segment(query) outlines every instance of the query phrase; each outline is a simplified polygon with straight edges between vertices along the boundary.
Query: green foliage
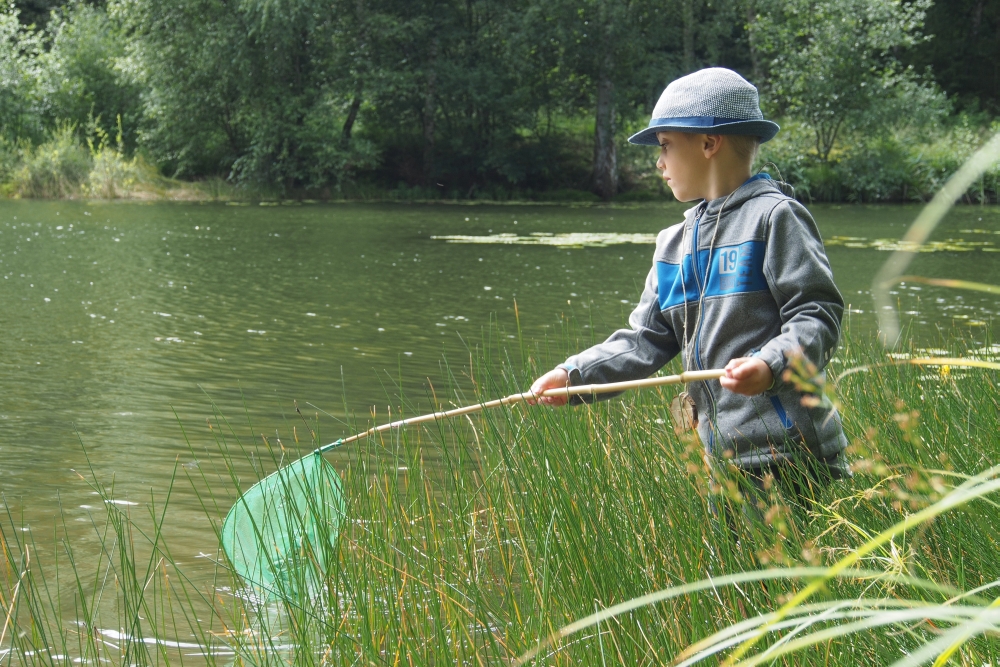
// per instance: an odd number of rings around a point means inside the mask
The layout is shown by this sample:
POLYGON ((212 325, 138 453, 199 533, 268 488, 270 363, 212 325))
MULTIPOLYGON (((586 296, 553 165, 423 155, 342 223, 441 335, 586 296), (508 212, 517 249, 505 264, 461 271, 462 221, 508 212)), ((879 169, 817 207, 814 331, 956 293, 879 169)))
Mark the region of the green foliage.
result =
POLYGON ((837 144, 842 132, 854 135, 882 134, 906 126, 923 127, 939 118, 945 110, 944 100, 931 82, 900 63, 893 53, 900 48, 912 46, 924 40, 920 30, 925 12, 931 0, 902 3, 891 0, 796 0, 762 3, 751 26, 758 49, 769 59, 767 89, 773 109, 805 123, 815 135, 815 153, 825 162, 837 144))
POLYGON ((321 188, 347 178, 353 170, 373 166, 374 155, 367 142, 349 140, 343 133, 349 95, 335 84, 343 74, 337 61, 336 19, 345 8, 305 1, 278 6, 265 2, 229 5, 197 0, 163 2, 124 0, 113 5, 112 15, 136 35, 135 66, 145 91, 145 115, 141 134, 143 143, 158 162, 174 174, 197 175, 227 170, 231 179, 248 184, 275 184, 286 187, 321 188))
MULTIPOLYGON (((814 135, 804 123, 791 120, 782 122, 782 132, 772 141, 762 146, 757 165, 774 162, 786 180, 795 186, 798 197, 804 201, 859 202, 910 201, 927 201, 941 186, 1000 126, 980 127, 976 118, 963 114, 945 124, 921 128, 904 128, 893 132, 868 135, 859 132, 845 133, 845 146, 831 152, 827 160, 820 159, 813 144, 814 135)), ((1000 167, 995 166, 987 171, 966 193, 964 201, 968 203, 996 203, 1000 194, 1000 167)))
MULTIPOLYGON (((114 118, 121 115, 127 128, 135 128, 140 102, 139 89, 127 81, 118 67, 125 54, 126 42, 110 22, 104 10, 80 3, 73 3, 54 13, 45 30, 41 31, 20 24, 18 11, 12 8, 0 9, 0 133, 12 140, 43 141, 46 134, 67 122, 82 130, 91 118, 103 119, 104 131, 114 132, 114 118)), ((135 146, 135 136, 129 135, 125 139, 130 148, 135 146)))
POLYGON ((76 127, 70 124, 63 124, 54 131, 48 140, 36 146, 22 143, 20 147, 20 164, 12 175, 11 184, 14 194, 25 197, 62 198, 78 196, 81 185, 87 180, 92 164, 91 157, 87 150, 82 147, 76 135, 76 127))
POLYGON ((1000 5, 982 0, 938 0, 927 11, 924 32, 934 37, 930 41, 903 51, 900 56, 903 61, 921 71, 930 68, 938 84, 961 109, 967 112, 987 111, 993 115, 1000 111, 1000 77, 992 64, 1000 46, 1000 5))
POLYGON ((64 0, 14 0, 10 4, 18 10, 21 22, 25 25, 32 25, 44 30, 53 10, 57 10, 62 6, 66 4, 64 0))
POLYGON ((29 27, 22 26, 18 20, 18 12, 11 7, 5 9, 0 6, 0 135, 9 140, 41 138, 44 133, 39 116, 40 105, 38 83, 40 73, 38 59, 44 47, 41 35, 29 27))
POLYGON ((93 137, 88 137, 87 141, 92 159, 92 165, 86 181, 82 186, 83 193, 89 196, 106 199, 112 199, 129 196, 130 192, 143 180, 148 180, 149 167, 137 155, 128 160, 125 155, 121 120, 119 116, 115 146, 110 146, 108 133, 99 125, 94 123, 91 129, 93 137))
POLYGON ((53 14, 46 31, 47 51, 39 57, 40 78, 39 83, 43 115, 49 127, 61 121, 70 121, 81 129, 97 123, 106 134, 116 133, 116 118, 127 133, 122 132, 123 144, 131 151, 136 145, 135 129, 139 120, 142 91, 135 81, 130 81, 122 69, 127 43, 124 35, 112 24, 104 10, 82 3, 72 3, 53 14))
MULTIPOLYGON (((179 198, 219 198, 222 193, 194 193, 165 178, 138 153, 129 157, 125 151, 120 121, 114 143, 99 124, 91 119, 86 143, 80 141, 78 129, 71 123, 60 123, 43 142, 35 145, 23 140, 14 144, 0 136, 0 194, 5 196, 45 198, 75 198, 80 196, 107 199, 138 197, 142 198, 161 197, 170 189, 179 198)), ((223 198, 235 198, 230 191, 223 198)))
POLYGON ((5 187, 9 182, 14 172, 19 161, 18 152, 15 144, 0 134, 0 194, 6 194, 5 187))
MULTIPOLYGON (((924 27, 925 16, 941 17, 931 1, 769 0, 572 1, 568 0, 357 0, 219 3, 214 0, 113 0, 104 7, 75 0, 59 6, 40 29, 26 26, 14 4, 0 11, 0 134, 12 144, 39 145, 63 123, 75 124, 79 135, 96 123, 109 136, 119 133, 114 120, 121 117, 121 160, 140 152, 162 173, 199 181, 225 179, 235 198, 273 191, 276 196, 449 199, 544 198, 546 192, 590 190, 605 198, 671 197, 653 170, 650 152, 625 144, 625 137, 647 123, 649 111, 667 81, 705 65, 723 65, 743 71, 761 90, 766 111, 782 120, 783 130, 762 152, 778 164, 807 200, 894 201, 926 198, 962 160, 968 143, 993 121, 985 112, 946 120, 949 104, 927 71, 913 67, 915 53, 941 48, 924 27)), ((993 10, 963 6, 981 32, 993 23, 993 10)), ((994 200, 994 187, 988 175, 970 201, 994 200)), ((109 152, 98 171, 119 170, 109 152)))

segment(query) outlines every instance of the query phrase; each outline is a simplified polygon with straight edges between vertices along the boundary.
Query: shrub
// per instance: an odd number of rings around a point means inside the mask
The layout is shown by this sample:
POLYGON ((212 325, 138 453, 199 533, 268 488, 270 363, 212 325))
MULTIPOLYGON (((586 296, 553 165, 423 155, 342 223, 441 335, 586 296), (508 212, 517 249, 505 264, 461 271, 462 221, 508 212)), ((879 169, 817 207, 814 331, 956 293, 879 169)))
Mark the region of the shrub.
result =
POLYGON ((74 124, 61 124, 50 136, 49 140, 35 147, 25 143, 20 144, 20 166, 14 171, 11 181, 12 194, 23 197, 50 198, 63 198, 79 195, 81 185, 88 178, 92 164, 92 158, 86 149, 82 147, 77 139, 74 124))
POLYGON ((18 158, 16 145, 0 135, 0 184, 7 183, 10 179, 18 164, 18 158))
MULTIPOLYGON (((798 123, 782 121, 782 131, 774 140, 763 145, 756 165, 774 162, 786 180, 796 187, 799 198, 805 201, 856 202, 927 201, 987 139, 1000 129, 1000 123, 986 124, 985 119, 962 115, 946 124, 940 124, 929 131, 910 129, 875 136, 859 135, 847 137, 842 148, 831 153, 827 162, 820 159, 809 131, 798 123)), ((965 194, 966 203, 994 203, 1000 191, 1000 168, 987 171, 965 194)))
POLYGON ((115 147, 109 146, 108 135, 98 123, 94 122, 92 130, 99 142, 95 149, 93 138, 88 138, 87 142, 93 161, 93 166, 82 188, 85 194, 95 197, 110 199, 121 197, 127 197, 142 179, 144 168, 155 175, 155 171, 140 161, 138 155, 128 160, 124 155, 121 120, 120 115, 117 120, 118 130, 115 147))

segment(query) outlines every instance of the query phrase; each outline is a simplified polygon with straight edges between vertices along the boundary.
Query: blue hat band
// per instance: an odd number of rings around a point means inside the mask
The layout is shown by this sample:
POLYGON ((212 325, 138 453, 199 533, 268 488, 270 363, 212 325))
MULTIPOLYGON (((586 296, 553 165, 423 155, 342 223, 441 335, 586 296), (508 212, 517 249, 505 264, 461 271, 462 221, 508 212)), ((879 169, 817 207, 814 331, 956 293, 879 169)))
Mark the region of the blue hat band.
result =
POLYGON ((698 128, 703 127, 713 127, 719 125, 742 122, 758 121, 762 119, 745 119, 718 117, 697 116, 691 117, 653 118, 650 122, 648 128, 665 126, 686 127, 698 128))
POLYGON ((706 116, 653 118, 650 122, 648 127, 629 137, 628 141, 633 144, 654 146, 659 144, 656 138, 657 131, 682 131, 727 134, 743 134, 759 136, 761 143, 768 141, 776 135, 780 128, 775 122, 762 119, 753 119, 706 116))

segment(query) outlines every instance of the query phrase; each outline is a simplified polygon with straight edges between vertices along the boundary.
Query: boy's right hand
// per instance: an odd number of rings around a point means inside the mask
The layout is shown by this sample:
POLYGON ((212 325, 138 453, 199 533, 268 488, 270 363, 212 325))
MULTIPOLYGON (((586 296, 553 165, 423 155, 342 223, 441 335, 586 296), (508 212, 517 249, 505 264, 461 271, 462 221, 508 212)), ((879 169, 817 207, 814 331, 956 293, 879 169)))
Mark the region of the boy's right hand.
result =
MULTIPOLYGON (((548 389, 569 387, 570 381, 567 371, 561 368, 557 368, 550 371, 539 378, 532 384, 530 391, 534 394, 539 394, 548 389)), ((554 407, 566 405, 568 398, 567 396, 540 396, 536 400, 528 399, 528 403, 533 405, 537 403, 554 407)))

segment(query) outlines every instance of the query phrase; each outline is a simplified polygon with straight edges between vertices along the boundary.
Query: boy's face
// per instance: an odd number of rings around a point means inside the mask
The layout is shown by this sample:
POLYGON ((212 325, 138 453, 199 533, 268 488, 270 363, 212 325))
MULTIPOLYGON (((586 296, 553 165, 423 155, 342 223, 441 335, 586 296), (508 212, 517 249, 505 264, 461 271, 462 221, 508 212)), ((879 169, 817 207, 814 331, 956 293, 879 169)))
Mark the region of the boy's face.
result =
POLYGON ((705 198, 709 178, 709 161, 716 151, 706 144, 712 144, 712 137, 708 135, 671 131, 655 133, 661 148, 656 166, 662 173, 662 178, 671 189, 676 199, 682 202, 705 198))

